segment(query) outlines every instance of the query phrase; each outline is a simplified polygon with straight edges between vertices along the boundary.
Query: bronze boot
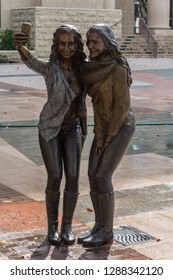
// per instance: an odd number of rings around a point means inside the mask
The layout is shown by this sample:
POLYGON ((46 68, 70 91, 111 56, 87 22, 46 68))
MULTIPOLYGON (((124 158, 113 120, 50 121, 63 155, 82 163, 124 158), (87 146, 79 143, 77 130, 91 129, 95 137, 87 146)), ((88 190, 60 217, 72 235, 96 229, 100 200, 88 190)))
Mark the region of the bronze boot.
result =
POLYGON ((75 238, 74 234, 72 230, 72 222, 74 211, 76 207, 78 197, 78 193, 75 193, 64 191, 63 206, 63 213, 61 231, 61 238, 64 243, 68 245, 71 245, 75 243, 75 238))
POLYGON ((82 244, 84 240, 89 237, 95 234, 99 229, 101 225, 100 206, 99 208, 99 205, 98 194, 95 192, 90 192, 90 195, 94 211, 95 215, 95 224, 93 228, 89 231, 82 235, 83 236, 78 237, 78 243, 82 244))
POLYGON ((83 240, 83 245, 86 246, 90 247, 91 246, 98 246, 113 240, 113 227, 114 207, 114 192, 112 192, 110 193, 99 194, 98 196, 99 200, 99 204, 101 216, 101 226, 99 230, 93 235, 83 240))
POLYGON ((48 224, 48 242, 53 245, 59 245, 61 242, 61 237, 58 231, 58 211, 59 205, 60 193, 59 191, 57 192, 46 191, 46 205, 48 224))

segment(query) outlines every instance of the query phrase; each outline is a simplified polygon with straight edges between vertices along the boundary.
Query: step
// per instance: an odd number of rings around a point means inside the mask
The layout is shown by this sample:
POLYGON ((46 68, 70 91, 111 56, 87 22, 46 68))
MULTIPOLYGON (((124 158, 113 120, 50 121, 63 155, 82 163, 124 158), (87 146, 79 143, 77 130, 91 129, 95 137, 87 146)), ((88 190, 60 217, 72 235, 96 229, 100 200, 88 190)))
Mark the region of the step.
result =
MULTIPOLYGON (((151 52, 147 46, 147 44, 144 38, 139 34, 129 35, 127 33, 127 35, 117 39, 117 42, 120 48, 120 49, 125 56, 146 57, 152 57, 152 53, 151 52)), ((173 37, 171 36, 154 36, 155 39, 158 43, 158 57, 173 57, 173 37)))

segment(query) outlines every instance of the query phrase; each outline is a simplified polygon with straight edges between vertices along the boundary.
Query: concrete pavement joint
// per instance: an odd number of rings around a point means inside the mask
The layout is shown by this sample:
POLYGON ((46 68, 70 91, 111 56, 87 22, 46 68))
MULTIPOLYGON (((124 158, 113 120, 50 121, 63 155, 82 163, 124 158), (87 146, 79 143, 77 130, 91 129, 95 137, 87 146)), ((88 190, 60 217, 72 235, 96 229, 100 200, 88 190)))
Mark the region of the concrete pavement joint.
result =
MULTIPOLYGON (((163 126, 165 127, 155 126, 137 127, 135 135, 127 154, 124 158, 113 178, 116 191, 114 226, 121 226, 127 224, 156 237, 161 242, 152 242, 130 246, 128 248, 115 242, 96 248, 84 248, 77 243, 72 246, 58 248, 48 245, 46 239, 47 230, 45 209, 45 205, 32 199, 27 202, 27 192, 38 189, 38 195, 44 192, 45 172, 39 173, 43 163, 38 163, 38 156, 33 170, 32 163, 33 157, 38 147, 36 131, 30 131, 31 138, 28 143, 23 141, 27 137, 24 131, 19 135, 18 146, 8 128, 4 128, 9 134, 5 136, 5 131, 0 127, 0 135, 6 141, 1 141, 2 147, 0 151, 1 157, 1 185, 4 185, 1 194, 1 213, 13 213, 14 226, 11 230, 4 216, 3 220, 8 227, 3 229, 1 224, 0 239, 0 259, 11 259, 79 259, 83 260, 102 259, 130 259, 173 259, 172 237, 173 203, 172 199, 173 163, 172 126, 163 126), (32 227, 30 221, 25 220, 25 214, 31 221, 34 217, 28 214, 35 213, 37 218, 38 211, 41 215, 41 222, 36 229, 36 222, 32 227), (28 152, 24 158, 19 156, 24 154, 27 147, 32 153, 28 152), (4 186, 11 189, 6 197, 4 186), (27 177, 28 186, 22 181, 22 177, 27 177), (24 143, 23 147, 19 147, 19 139, 24 143), (26 190, 28 188, 26 195, 17 190, 26 190), (18 148, 18 154, 16 158, 15 154, 18 148), (30 162, 24 159, 30 157, 30 162), (18 169, 18 176, 14 171, 18 169), (31 142, 35 144, 31 148, 31 142), (19 228, 20 223, 23 228, 19 228)), ((150 124, 154 122, 172 122, 172 90, 173 86, 172 69, 173 59, 134 59, 129 59, 134 81, 131 91, 132 102, 138 121, 150 124)), ((46 93, 43 79, 34 74, 22 64, 15 65, 0 65, 2 72, 0 79, 0 102, 1 106, 0 115, 3 122, 10 123, 16 121, 37 121, 39 113, 45 101, 46 93)), ((88 154, 92 137, 92 126, 89 130, 89 137, 83 152, 80 187, 81 191, 75 215, 74 230, 77 236, 94 224, 94 218, 92 213, 87 213, 86 209, 92 205, 88 194, 87 167, 88 154)), ((92 103, 87 99, 88 116, 92 118, 92 103)), ((17 136, 16 129, 12 135, 17 136)))

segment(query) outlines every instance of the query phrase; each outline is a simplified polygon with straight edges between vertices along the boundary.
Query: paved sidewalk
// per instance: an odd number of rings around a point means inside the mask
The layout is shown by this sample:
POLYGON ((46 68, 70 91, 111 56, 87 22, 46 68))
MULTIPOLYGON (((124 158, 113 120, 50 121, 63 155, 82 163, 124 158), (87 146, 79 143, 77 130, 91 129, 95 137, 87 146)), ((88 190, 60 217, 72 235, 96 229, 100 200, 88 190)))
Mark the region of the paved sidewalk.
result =
MULTIPOLYGON (((24 259, 91 260, 148 260, 152 259, 157 260, 173 260, 173 144, 172 136, 173 122, 172 114, 173 102, 173 59, 129 59, 134 81, 131 91, 132 105, 135 111, 137 120, 136 132, 127 152, 113 177, 113 181, 115 188, 115 215, 114 222, 115 234, 121 227, 129 226, 137 230, 137 235, 141 232, 154 238, 140 243, 135 240, 129 245, 125 245, 115 239, 112 244, 109 244, 94 248, 85 248, 76 243, 71 246, 62 245, 59 247, 49 246, 46 237, 47 228, 44 195, 46 180, 46 174, 39 149, 36 126, 41 109, 46 99, 46 92, 43 78, 31 71, 22 63, 0 65, 0 259, 15 259, 20 260, 24 259)), ((88 118, 88 136, 84 148, 82 156, 80 180, 80 194, 73 223, 73 227, 77 237, 92 226, 94 221, 92 205, 88 194, 89 188, 87 173, 88 155, 92 139, 93 119, 92 105, 89 98, 87 98, 88 118)), ((62 196, 61 198, 60 209, 62 209, 62 196)), ((61 210, 60 217, 61 222, 61 210)))

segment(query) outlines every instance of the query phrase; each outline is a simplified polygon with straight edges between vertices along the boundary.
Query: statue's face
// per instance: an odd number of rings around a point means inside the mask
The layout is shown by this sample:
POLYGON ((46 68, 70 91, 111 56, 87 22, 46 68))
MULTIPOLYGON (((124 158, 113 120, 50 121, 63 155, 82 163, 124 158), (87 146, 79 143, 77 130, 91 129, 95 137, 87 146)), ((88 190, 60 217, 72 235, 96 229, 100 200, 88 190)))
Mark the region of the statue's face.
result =
POLYGON ((63 33, 65 34, 60 34, 58 48, 60 54, 65 58, 71 58, 75 53, 77 48, 77 44, 75 42, 74 34, 69 34, 63 33))
POLYGON ((87 38, 87 46, 89 50, 91 58, 95 58, 102 54, 102 53, 106 48, 104 43, 102 39, 99 35, 99 34, 95 32, 91 32, 91 34, 90 32, 87 38))

